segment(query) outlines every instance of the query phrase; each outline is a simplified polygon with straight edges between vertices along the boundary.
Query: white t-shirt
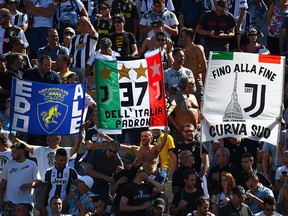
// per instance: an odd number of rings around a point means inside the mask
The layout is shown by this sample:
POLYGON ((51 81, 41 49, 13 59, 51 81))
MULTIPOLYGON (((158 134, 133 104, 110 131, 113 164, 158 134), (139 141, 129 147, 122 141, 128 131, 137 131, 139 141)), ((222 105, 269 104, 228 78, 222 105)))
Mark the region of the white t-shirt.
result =
POLYGON ((2 179, 2 170, 5 164, 10 160, 12 160, 11 149, 7 149, 6 151, 0 152, 0 183, 2 179))
MULTIPOLYGON (((40 175, 42 180, 44 180, 46 171, 55 165, 55 157, 57 149, 53 149, 49 147, 37 146, 33 146, 33 154, 30 154, 30 156, 37 159, 38 166, 39 172, 40 175)), ((66 150, 67 154, 67 159, 69 162, 70 156, 70 151, 72 147, 62 147, 66 150)))
POLYGON ((107 55, 101 54, 101 52, 102 51, 98 50, 94 52, 93 52, 91 56, 89 58, 86 63, 89 65, 92 65, 95 59, 108 60, 116 60, 116 57, 120 57, 120 54, 117 52, 112 50, 112 54, 111 56, 107 55))
MULTIPOLYGON (((254 216, 267 216, 262 212, 264 211, 254 214, 254 216)), ((282 216, 282 215, 276 212, 274 212, 273 216, 282 216)))
POLYGON ((7 180, 7 185, 6 189, 4 193, 4 201, 10 201, 16 204, 21 203, 30 203, 30 205, 33 201, 32 196, 33 192, 32 188, 25 190, 27 191, 22 191, 18 188, 24 184, 31 183, 37 180, 40 180, 40 177, 36 163, 32 160, 26 159, 24 162, 20 163, 16 162, 15 160, 11 160, 7 162, 3 168, 2 174, 2 178, 6 180, 7 180))
MULTIPOLYGON (((48 18, 43 16, 34 16, 34 21, 33 28, 46 27, 50 28, 53 27, 53 14, 52 12, 51 17, 48 18)), ((39 7, 48 8, 49 4, 54 4, 54 1, 52 0, 31 0, 32 3, 37 7, 39 7)))
POLYGON ((285 165, 283 166, 282 166, 278 168, 277 168, 275 176, 275 181, 278 181, 280 178, 282 174, 282 172, 286 172, 288 175, 288 169, 285 165))

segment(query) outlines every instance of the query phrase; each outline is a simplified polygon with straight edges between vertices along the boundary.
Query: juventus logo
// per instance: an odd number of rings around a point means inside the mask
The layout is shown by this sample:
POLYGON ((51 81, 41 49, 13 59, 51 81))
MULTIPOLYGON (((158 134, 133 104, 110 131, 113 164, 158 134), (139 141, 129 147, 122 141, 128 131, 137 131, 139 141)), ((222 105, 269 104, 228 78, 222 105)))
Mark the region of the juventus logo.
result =
POLYGON ((260 86, 257 85, 259 84, 254 84, 246 83, 245 86, 245 92, 252 92, 252 101, 249 107, 244 108, 244 110, 246 113, 252 111, 256 106, 257 102, 257 98, 261 97, 260 98, 259 104, 260 103, 258 110, 252 114, 248 115, 253 118, 258 116, 263 112, 265 105, 266 85, 262 85, 260 86), (258 87, 259 87, 260 91, 258 94, 258 87))

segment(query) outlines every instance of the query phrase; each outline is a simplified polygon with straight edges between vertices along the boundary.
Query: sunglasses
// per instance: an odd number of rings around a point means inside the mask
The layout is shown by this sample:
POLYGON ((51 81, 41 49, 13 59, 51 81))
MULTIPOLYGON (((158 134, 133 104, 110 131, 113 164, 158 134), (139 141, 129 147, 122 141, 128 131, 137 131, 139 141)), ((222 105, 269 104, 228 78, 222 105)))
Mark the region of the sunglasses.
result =
POLYGON ((266 211, 274 212, 276 210, 273 208, 269 209, 271 208, 266 208, 265 207, 266 211))
POLYGON ((65 32, 64 34, 68 36, 73 36, 75 34, 71 32, 65 32))
POLYGON ((189 157, 193 157, 195 156, 191 154, 191 155, 186 156, 185 159, 188 159, 189 157))
POLYGON ((153 25, 152 24, 153 28, 161 27, 158 25, 153 25))
POLYGON ((102 10, 107 10, 109 8, 105 7, 101 7, 99 8, 100 12, 102 10))
POLYGON ((156 39, 159 43, 160 41, 165 42, 165 39, 156 38, 158 39, 156 39))
POLYGON ((141 170, 136 173, 142 173, 142 172, 146 173, 146 171, 145 170, 141 170))
POLYGON ((0 15, 0 19, 7 17, 9 15, 0 15))
POLYGON ((190 133, 194 132, 194 130, 184 130, 185 133, 190 133))
POLYGON ((109 148, 109 151, 115 154, 119 151, 115 151, 109 148))
POLYGON ((250 37, 255 36, 257 36, 257 34, 249 34, 250 37))
POLYGON ((122 21, 120 20, 114 20, 114 24, 117 23, 122 23, 122 21))

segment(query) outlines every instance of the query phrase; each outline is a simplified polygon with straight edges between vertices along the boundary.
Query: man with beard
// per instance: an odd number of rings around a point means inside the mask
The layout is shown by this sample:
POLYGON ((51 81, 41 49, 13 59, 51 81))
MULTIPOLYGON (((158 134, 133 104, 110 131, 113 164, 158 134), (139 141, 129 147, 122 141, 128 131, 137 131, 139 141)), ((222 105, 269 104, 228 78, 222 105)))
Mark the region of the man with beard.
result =
POLYGON ((195 166, 195 170, 199 175, 200 179, 201 178, 205 175, 208 170, 209 166, 208 153, 208 151, 204 145, 201 146, 199 142, 194 139, 195 131, 195 127, 190 123, 186 123, 184 126, 184 131, 183 129, 182 134, 184 137, 184 142, 178 144, 174 150, 174 153, 178 156, 179 153, 184 150, 188 150, 192 152, 194 156, 195 166))

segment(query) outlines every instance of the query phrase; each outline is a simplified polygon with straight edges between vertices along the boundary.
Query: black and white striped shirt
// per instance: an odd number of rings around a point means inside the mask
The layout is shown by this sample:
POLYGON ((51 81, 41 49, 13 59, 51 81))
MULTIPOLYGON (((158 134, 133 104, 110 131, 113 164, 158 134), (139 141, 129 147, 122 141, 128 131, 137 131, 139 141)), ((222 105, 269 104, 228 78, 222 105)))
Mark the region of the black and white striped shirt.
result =
POLYGON ((28 25, 28 18, 27 14, 17 11, 17 13, 15 14, 11 14, 10 18, 11 22, 11 24, 16 26, 21 27, 25 25, 28 25))
POLYGON ((71 68, 80 68, 85 69, 86 67, 86 62, 90 56, 96 49, 96 47, 98 39, 98 33, 96 33, 96 35, 92 37, 87 33, 83 35, 79 34, 75 35, 71 40, 69 47, 70 54, 73 58, 73 62, 71 66, 71 68))
POLYGON ((70 191, 71 185, 74 181, 78 179, 77 173, 74 168, 67 166, 63 169, 58 169, 54 166, 47 171, 45 175, 45 183, 47 183, 49 193, 47 202, 48 201, 49 202, 51 198, 55 195, 57 195, 63 200, 68 195, 70 191))

